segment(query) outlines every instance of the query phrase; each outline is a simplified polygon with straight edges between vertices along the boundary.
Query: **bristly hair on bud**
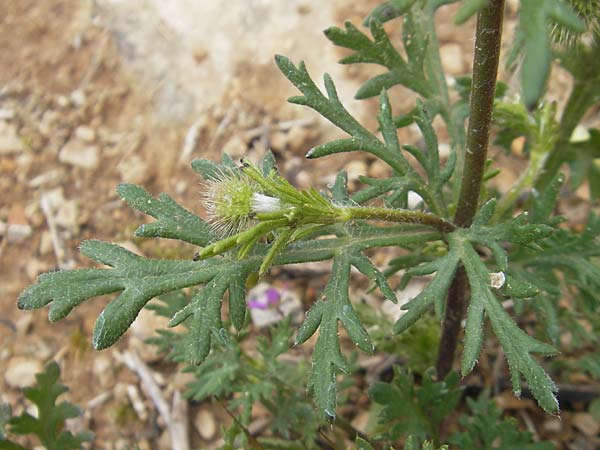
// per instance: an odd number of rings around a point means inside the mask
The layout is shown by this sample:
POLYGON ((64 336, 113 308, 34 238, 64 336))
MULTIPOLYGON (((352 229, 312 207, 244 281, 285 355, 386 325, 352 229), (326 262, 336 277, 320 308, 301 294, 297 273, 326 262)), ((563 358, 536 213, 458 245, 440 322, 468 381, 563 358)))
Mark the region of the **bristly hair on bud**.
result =
POLYGON ((258 184, 242 173, 233 169, 223 169, 207 180, 204 184, 203 203, 208 215, 208 221, 216 233, 222 236, 228 236, 239 232, 247 228, 252 220, 252 206, 253 196, 258 190, 258 184))
POLYGON ((216 233, 222 236, 229 236, 240 232, 248 228, 253 222, 254 215, 260 213, 267 213, 279 211, 282 205, 280 199, 264 194, 258 183, 241 171, 234 169, 223 169, 207 180, 204 186, 203 204, 208 214, 208 221, 216 233))

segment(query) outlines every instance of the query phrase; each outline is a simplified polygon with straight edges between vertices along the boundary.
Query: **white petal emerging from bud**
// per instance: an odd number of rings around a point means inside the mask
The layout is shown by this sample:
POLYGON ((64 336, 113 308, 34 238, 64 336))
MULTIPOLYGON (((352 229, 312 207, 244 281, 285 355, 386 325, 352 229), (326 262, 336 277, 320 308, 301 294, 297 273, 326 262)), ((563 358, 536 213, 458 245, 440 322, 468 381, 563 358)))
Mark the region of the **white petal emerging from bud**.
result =
POLYGON ((506 279, 505 275, 503 271, 499 271, 501 272, 489 273, 490 280, 490 284, 492 288, 499 289, 505 284, 506 279))
POLYGON ((253 213, 267 213, 276 212, 281 210, 281 203, 280 199, 273 197, 268 196, 260 193, 252 193, 251 206, 253 213))

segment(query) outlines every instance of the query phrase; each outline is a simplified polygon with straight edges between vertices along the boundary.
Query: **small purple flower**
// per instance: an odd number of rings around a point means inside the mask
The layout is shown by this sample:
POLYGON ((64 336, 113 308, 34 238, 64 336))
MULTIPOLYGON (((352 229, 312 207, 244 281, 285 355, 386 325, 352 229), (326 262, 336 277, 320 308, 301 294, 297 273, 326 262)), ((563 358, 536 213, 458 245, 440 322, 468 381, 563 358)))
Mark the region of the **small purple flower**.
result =
POLYGON ((248 307, 252 309, 256 309, 265 310, 273 306, 277 306, 280 302, 281 298, 281 294, 277 289, 273 288, 266 289, 258 295, 252 295, 248 302, 248 307))

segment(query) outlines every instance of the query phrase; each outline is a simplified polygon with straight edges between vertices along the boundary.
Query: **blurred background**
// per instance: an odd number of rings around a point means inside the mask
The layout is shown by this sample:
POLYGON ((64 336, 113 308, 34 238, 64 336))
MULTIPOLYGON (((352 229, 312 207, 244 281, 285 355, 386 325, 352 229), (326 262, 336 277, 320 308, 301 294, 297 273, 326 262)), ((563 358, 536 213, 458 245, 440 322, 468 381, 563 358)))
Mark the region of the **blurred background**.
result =
MULTIPOLYGON (((171 443, 150 399, 141 391, 137 374, 125 367, 119 352, 134 350, 153 371, 166 399, 183 390, 190 376, 159 360, 153 348, 140 344, 157 328, 166 324, 145 311, 115 349, 97 353, 89 348, 93 324, 106 299, 89 302, 58 324, 48 324, 45 311, 21 312, 16 309, 17 295, 43 271, 90 266, 76 251, 79 241, 94 238, 116 242, 147 257, 191 258, 195 249, 168 242, 145 241, 133 238, 132 231, 149 218, 132 211, 118 199, 114 187, 121 182, 140 184, 153 195, 165 191, 190 210, 201 214, 201 181, 188 164, 197 157, 219 160, 223 151, 236 159, 244 155, 256 161, 270 148, 275 153, 281 173, 298 187, 323 186, 331 182, 339 169, 348 170, 351 187, 359 175, 386 176, 386 166, 361 155, 331 157, 327 162, 304 161, 304 154, 313 146, 340 134, 311 111, 284 102, 295 91, 274 65, 273 54, 284 54, 296 62, 304 60, 315 81, 330 72, 347 107, 369 128, 375 129, 376 100, 354 101, 353 93, 377 68, 348 68, 335 63, 344 53, 330 44, 321 30, 348 20, 358 25, 378 1, 321 0, 2 0, 0 7, 0 401, 10 403, 17 412, 25 406, 19 389, 33 383, 35 374, 50 360, 60 361, 70 400, 86 409, 84 417, 68 426, 91 429, 97 435, 93 449, 169 449, 171 443)), ((455 7, 443 7, 438 16, 442 59, 449 78, 470 71, 473 22, 457 29, 451 20, 455 7)), ((189 436, 197 447, 217 447, 219 425, 230 420, 223 412, 208 405, 194 404, 189 411, 189 436)), ((395 87, 391 94, 395 113, 407 112, 414 103, 414 95, 395 87)), ((304 304, 310 304, 320 287, 320 278, 308 286, 286 285, 304 304)), ((402 143, 417 144, 421 136, 415 127, 398 130, 402 143)), ((513 171, 505 169, 496 181, 507 188, 518 175, 518 160, 513 171)), ((567 93, 568 79, 559 73, 554 91, 558 100, 567 93)), ((514 26, 515 2, 509 2, 507 37, 514 26)), ((397 20, 385 25, 399 38, 397 20)))

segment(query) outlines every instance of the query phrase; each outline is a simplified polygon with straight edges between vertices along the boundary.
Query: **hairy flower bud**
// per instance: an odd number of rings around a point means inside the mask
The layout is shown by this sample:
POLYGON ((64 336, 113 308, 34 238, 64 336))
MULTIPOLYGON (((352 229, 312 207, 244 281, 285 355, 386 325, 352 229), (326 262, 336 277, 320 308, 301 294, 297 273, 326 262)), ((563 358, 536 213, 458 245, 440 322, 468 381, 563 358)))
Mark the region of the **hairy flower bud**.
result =
POLYGON ((224 170, 206 182, 204 197, 204 206, 208 213, 208 221, 216 232, 223 236, 235 234, 249 227, 255 214, 275 212, 281 210, 281 203, 280 199, 262 193, 259 185, 253 180, 242 172, 237 172, 233 170, 224 170))

